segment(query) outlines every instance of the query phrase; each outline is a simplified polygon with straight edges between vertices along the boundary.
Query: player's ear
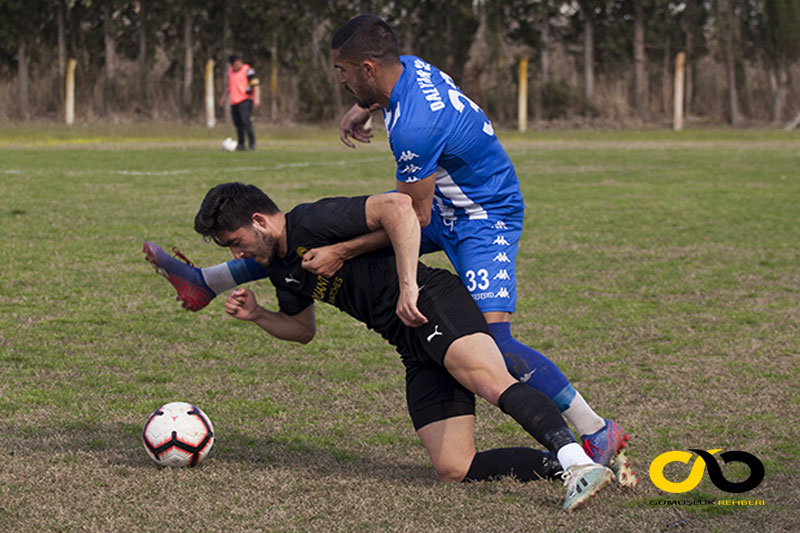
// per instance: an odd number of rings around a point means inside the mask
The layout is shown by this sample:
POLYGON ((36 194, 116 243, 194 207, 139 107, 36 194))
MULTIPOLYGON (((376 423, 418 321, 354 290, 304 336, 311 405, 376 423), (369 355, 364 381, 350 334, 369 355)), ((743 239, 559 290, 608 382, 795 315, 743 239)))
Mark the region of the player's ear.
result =
POLYGON ((252 224, 258 227, 265 228, 267 227, 267 218, 263 214, 256 212, 251 215, 251 220, 252 224))
POLYGON ((369 60, 364 60, 361 64, 361 69, 365 76, 370 77, 374 77, 376 72, 376 62, 369 60))

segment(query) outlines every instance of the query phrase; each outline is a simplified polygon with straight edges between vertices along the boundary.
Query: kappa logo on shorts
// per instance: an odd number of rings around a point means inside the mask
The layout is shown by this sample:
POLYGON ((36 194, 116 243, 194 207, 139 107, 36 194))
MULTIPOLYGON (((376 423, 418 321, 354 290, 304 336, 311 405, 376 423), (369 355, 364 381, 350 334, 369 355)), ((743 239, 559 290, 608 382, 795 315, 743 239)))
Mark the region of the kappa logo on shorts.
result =
POLYGON ((408 164, 399 172, 402 174, 410 173, 413 174, 422 169, 420 168, 423 168, 413 164, 408 164))
POLYGON ((443 336, 443 333, 438 330, 438 323, 434 328, 434 332, 431 334, 427 336, 427 342, 431 342, 434 337, 439 336, 443 336))
POLYGON ((497 229, 508 229, 506 225, 503 221, 498 221, 494 224, 494 228, 497 229))
POLYGON ((407 162, 419 157, 419 154, 417 154, 410 150, 403 150, 398 160, 398 162, 407 162))
POLYGON ((492 243, 493 245, 497 245, 510 246, 510 243, 506 240, 504 236, 500 236, 496 237, 494 241, 492 243))
POLYGON ((500 280, 510 280, 510 276, 507 271, 506 269, 502 269, 492 278, 495 280, 499 279, 500 280))
POLYGON ((493 262, 511 262, 508 257, 506 253, 502 252, 500 252, 494 257, 493 262))

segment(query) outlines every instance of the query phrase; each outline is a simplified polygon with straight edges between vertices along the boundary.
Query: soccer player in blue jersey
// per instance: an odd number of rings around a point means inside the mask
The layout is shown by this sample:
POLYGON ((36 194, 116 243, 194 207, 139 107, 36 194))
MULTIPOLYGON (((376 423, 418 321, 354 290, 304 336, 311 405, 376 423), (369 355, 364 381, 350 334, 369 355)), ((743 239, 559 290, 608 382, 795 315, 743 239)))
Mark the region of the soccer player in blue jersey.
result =
MULTIPOLYGON (((598 416, 552 361, 511 336, 510 321, 516 302, 515 261, 523 224, 525 206, 513 164, 494 133, 494 129, 481 108, 460 90, 451 77, 417 56, 400 56, 395 34, 385 21, 374 15, 360 15, 337 29, 332 40, 333 59, 342 83, 357 101, 340 122, 340 138, 347 146, 354 147, 349 138, 368 143, 372 134, 365 126, 373 110, 382 109, 390 145, 397 164, 397 191, 409 195, 422 226, 422 253, 444 250, 468 291, 479 306, 513 376, 548 396, 580 433, 587 453, 599 464, 611 465, 624 486, 637 483, 621 450, 629 439, 622 426, 598 416)), ((308 251, 303 266, 316 274, 331 275, 348 259, 389 243, 387 236, 379 231, 349 241, 308 251)), ((183 266, 155 247, 149 255, 157 258, 153 263, 170 273, 181 268, 194 280, 206 271, 183 266)), ((227 270, 240 273, 228 277, 238 284, 254 271, 231 262, 213 267, 217 282, 227 270)), ((228 283, 219 283, 213 293, 233 287, 228 283)), ((201 287, 199 282, 190 282, 191 287, 201 287)), ((256 273, 252 279, 267 276, 256 273)))

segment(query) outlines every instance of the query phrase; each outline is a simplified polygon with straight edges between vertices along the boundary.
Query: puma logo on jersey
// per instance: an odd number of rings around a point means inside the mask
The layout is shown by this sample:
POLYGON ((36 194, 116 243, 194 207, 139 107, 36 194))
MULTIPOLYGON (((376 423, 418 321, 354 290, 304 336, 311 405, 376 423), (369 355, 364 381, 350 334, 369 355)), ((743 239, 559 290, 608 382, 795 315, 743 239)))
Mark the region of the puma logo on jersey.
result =
POLYGON ((295 283, 300 284, 300 281, 296 279, 291 275, 293 274, 289 274, 289 275, 285 277, 285 281, 287 284, 290 283, 295 283))
POLYGON ((427 337, 427 342, 431 342, 434 337, 437 336, 443 335, 443 333, 438 330, 438 323, 435 327, 434 332, 428 336, 427 337))

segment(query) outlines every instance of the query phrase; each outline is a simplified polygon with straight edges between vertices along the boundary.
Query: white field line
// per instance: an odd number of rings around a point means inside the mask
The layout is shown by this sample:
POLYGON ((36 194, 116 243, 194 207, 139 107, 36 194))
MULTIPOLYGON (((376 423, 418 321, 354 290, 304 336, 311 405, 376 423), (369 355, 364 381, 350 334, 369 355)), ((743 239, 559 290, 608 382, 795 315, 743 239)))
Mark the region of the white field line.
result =
MULTIPOLYGON (((271 171, 294 168, 303 168, 317 166, 323 167, 328 166, 342 166, 380 161, 385 161, 391 156, 387 154, 386 156, 344 160, 338 160, 315 162, 304 161, 289 163, 281 163, 269 166, 247 166, 217 169, 217 171, 228 173, 271 171)), ((94 170, 66 171, 65 174, 71 176, 80 176, 101 174, 129 176, 166 176, 190 174, 205 171, 207 167, 194 169, 150 170, 146 171, 132 170, 94 170)), ((42 169, 12 169, 0 169, 1 174, 17 175, 22 174, 32 174, 41 175, 49 172, 42 169)))

